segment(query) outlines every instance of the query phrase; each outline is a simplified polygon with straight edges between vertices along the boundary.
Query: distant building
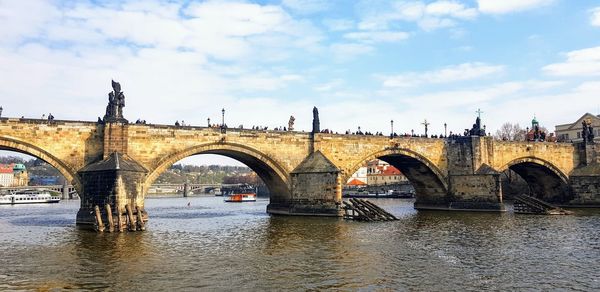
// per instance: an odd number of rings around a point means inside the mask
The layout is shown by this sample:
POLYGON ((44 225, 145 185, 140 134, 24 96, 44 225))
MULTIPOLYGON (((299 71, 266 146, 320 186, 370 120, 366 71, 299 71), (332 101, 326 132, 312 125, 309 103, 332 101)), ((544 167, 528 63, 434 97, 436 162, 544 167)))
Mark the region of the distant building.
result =
POLYGON ((364 166, 362 167, 361 167, 350 177, 346 183, 348 184, 359 185, 364 185, 368 184, 368 175, 367 177, 368 168, 364 166))
POLYGON ((397 168, 396 168, 383 161, 379 160, 375 160, 367 164, 367 180, 369 186, 374 186, 396 184, 409 181, 397 168))
POLYGON ((352 187, 363 187, 368 185, 364 182, 356 178, 351 178, 347 183, 346 185, 352 187))
POLYGON ((573 123, 568 124, 556 125, 555 128, 555 133, 557 138, 559 142, 576 142, 583 141, 582 134, 583 127, 581 123, 585 120, 590 121, 593 128, 594 136, 594 140, 600 141, 600 116, 597 116, 590 113, 586 113, 573 123))
POLYGON ((27 171, 25 165, 21 164, 16 164, 8 164, 0 165, 0 186, 8 187, 19 186, 27 186, 29 180, 27 171))
POLYGON ((531 128, 526 128, 528 129, 525 136, 526 136, 526 141, 536 141, 557 142, 556 138, 553 133, 547 133, 540 125, 535 116, 532 120, 531 124, 531 128))
POLYGON ((21 164, 14 164, 13 168, 13 172, 14 176, 13 186, 27 186, 29 181, 28 173, 26 168, 25 165, 21 164))
POLYGON ((0 185, 1 187, 5 187, 12 186, 14 180, 14 176, 12 166, 8 165, 1 165, 0 163, 0 185))

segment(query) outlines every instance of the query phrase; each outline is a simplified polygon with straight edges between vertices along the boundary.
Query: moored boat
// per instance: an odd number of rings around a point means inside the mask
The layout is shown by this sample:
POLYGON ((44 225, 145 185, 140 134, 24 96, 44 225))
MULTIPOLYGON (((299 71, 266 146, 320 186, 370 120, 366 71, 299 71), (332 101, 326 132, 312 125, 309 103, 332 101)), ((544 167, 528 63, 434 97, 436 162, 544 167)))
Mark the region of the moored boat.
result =
POLYGON ((226 197, 224 201, 227 202, 252 202, 256 201, 256 194, 254 193, 236 193, 230 195, 226 197))
POLYGON ((37 190, 34 189, 30 190, 22 190, 5 195, 0 196, 0 204, 23 204, 46 203, 56 203, 60 202, 60 197, 57 192, 53 192, 44 190, 37 190))

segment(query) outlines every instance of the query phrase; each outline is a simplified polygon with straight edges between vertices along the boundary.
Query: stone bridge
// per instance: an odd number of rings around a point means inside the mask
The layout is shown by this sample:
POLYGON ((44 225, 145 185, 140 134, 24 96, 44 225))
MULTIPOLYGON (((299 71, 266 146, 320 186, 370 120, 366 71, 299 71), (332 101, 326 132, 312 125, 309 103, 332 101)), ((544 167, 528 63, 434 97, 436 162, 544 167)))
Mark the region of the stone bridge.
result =
POLYGON ((200 154, 217 154, 227 156, 246 164, 260 176, 270 190, 270 203, 266 211, 276 214, 337 216, 340 212, 342 183, 366 162, 376 158, 383 160, 403 171, 416 190, 416 209, 503 211, 500 172, 511 168, 527 181, 533 194, 546 200, 563 205, 600 206, 600 168, 598 163, 600 147, 593 144, 563 144, 539 142, 500 142, 487 137, 474 136, 445 139, 330 134, 281 131, 270 131, 142 124, 131 124, 121 121, 101 123, 95 122, 0 118, 0 149, 21 152, 40 158, 58 169, 76 189, 81 198, 81 207, 77 217, 77 224, 91 224, 93 206, 107 204, 123 207, 126 203, 143 207, 146 193, 157 177, 174 163, 189 156, 200 154))

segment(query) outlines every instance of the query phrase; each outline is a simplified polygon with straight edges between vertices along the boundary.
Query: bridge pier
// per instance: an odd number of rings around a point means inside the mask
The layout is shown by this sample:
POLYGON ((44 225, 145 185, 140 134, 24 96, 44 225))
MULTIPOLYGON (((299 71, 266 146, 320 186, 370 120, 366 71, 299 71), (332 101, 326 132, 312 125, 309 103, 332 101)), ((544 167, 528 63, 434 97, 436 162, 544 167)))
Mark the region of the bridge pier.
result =
POLYGON ((114 152, 103 160, 89 165, 85 167, 78 173, 81 179, 82 185, 81 203, 80 208, 77 214, 76 224, 84 228, 93 228, 95 220, 94 213, 94 207, 99 205, 102 209, 108 203, 113 211, 124 210, 127 204, 133 209, 139 206, 145 221, 148 217, 144 209, 144 180, 147 170, 125 154, 114 152))
POLYGON ((573 199, 568 204, 572 206, 591 207, 600 207, 600 143, 592 142, 583 142, 574 145, 581 158, 581 165, 572 171, 569 178, 569 182, 573 195, 573 199))
POLYGON ((72 199, 69 196, 69 188, 68 181, 66 179, 63 181, 62 190, 62 195, 61 199, 63 200, 72 199))
POLYGON ((187 197, 189 196, 190 188, 189 184, 186 182, 185 184, 184 182, 183 191, 183 197, 187 197))
POLYGON ((449 140, 447 145, 448 169, 448 195, 445 202, 448 210, 481 211, 505 211, 502 199, 502 190, 500 180, 500 173, 491 167, 491 163, 492 155, 491 151, 493 142, 492 137, 471 136, 469 137, 456 137, 449 140))
POLYGON ((271 202, 267 208, 267 212, 271 214, 290 215, 325 216, 336 217, 342 216, 342 209, 340 208, 342 200, 341 189, 342 191, 341 171, 319 151, 316 151, 311 154, 291 172, 291 190, 289 198, 281 197, 271 197, 271 202))

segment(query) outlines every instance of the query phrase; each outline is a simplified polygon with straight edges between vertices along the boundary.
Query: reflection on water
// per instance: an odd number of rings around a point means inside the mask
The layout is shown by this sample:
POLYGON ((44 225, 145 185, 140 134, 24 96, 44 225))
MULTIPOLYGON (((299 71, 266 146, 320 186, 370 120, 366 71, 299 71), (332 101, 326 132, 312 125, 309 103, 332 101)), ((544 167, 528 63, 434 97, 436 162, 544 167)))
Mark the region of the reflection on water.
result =
POLYGON ((146 232, 114 234, 101 234, 75 229, 74 219, 79 205, 76 201, 50 205, 0 206, 0 290, 51 290, 55 288, 117 290, 267 290, 454 290, 466 288, 470 290, 544 290, 567 289, 600 290, 600 209, 577 210, 576 216, 533 216, 491 213, 433 212, 416 212, 408 200, 380 199, 376 202, 402 219, 394 222, 370 223, 350 222, 335 218, 273 217, 264 212, 269 201, 262 200, 252 203, 228 204, 214 197, 147 199, 146 206, 151 218, 146 232))

